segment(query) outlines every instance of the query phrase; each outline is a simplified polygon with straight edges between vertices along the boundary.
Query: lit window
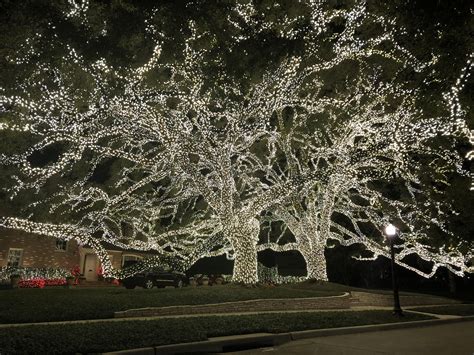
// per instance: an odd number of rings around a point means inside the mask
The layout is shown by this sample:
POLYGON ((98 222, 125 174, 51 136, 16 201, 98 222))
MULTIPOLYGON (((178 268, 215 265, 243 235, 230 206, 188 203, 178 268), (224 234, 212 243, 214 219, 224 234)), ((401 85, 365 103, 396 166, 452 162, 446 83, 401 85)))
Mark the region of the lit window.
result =
POLYGON ((23 249, 10 248, 9 251, 8 255, 8 259, 7 266, 12 267, 20 267, 21 265, 22 259, 23 249))
POLYGON ((65 240, 57 239, 56 242, 56 250, 59 251, 66 251, 67 249, 67 241, 65 240))

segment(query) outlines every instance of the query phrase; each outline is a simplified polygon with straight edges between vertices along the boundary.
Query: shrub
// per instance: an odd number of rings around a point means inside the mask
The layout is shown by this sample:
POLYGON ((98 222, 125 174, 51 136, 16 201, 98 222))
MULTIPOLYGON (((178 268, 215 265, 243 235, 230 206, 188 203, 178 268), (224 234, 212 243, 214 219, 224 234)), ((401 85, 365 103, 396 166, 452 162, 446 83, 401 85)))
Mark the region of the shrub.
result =
POLYGON ((38 278, 36 279, 24 280, 20 280, 18 285, 20 289, 21 288, 44 288, 45 286, 45 280, 43 279, 38 278))

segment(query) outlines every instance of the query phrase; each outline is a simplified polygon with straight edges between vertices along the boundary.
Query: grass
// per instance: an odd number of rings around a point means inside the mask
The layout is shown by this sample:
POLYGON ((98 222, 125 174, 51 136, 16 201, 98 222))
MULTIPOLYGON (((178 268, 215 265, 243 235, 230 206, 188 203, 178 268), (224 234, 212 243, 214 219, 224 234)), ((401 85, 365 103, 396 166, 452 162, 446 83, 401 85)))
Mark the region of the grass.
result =
POLYGON ((403 318, 394 317, 389 311, 329 311, 327 312, 315 312, 247 315, 237 316, 211 316, 180 318, 173 318, 143 321, 122 321, 58 325, 38 325, 18 327, 10 327, 1 329, 0 346, 0 354, 19 353, 92 353, 156 346, 167 344, 206 340, 209 337, 263 332, 276 333, 312 329, 318 329, 373 324, 378 324, 430 319, 432 317, 416 314, 406 314, 403 318))
POLYGON ((471 316, 474 316, 474 304, 459 304, 455 305, 437 306, 424 307, 410 308, 412 310, 429 313, 445 315, 471 316))
POLYGON ((0 323, 20 323, 71 320, 98 319, 112 318, 115 311, 121 311, 135 308, 156 307, 176 305, 192 305, 256 299, 281 298, 296 298, 330 296, 339 295, 343 292, 339 285, 333 287, 329 286, 314 287, 306 289, 300 289, 292 287, 256 287, 252 288, 230 285, 202 287, 188 287, 180 289, 159 289, 145 290, 140 288, 129 290, 122 288, 85 288, 67 289, 61 288, 0 290, 0 323))

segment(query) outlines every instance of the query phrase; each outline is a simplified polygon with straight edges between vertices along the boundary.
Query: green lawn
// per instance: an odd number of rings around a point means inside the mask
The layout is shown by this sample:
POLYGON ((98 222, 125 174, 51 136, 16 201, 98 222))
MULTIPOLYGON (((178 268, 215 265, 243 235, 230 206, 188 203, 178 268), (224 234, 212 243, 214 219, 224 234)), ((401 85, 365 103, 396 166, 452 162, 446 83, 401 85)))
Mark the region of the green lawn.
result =
POLYGON ((460 304, 456 305, 436 306, 411 308, 413 310, 430 313, 436 314, 447 315, 470 316, 474 316, 474 304, 460 304))
POLYGON ((17 327, 12 327, 0 329, 0 351, 2 355, 12 353, 42 353, 46 354, 61 353, 84 353, 112 351, 118 350, 204 340, 208 337, 263 332, 277 333, 311 329, 319 329, 370 324, 377 324, 432 319, 426 316, 406 313, 405 317, 394 317, 389 311, 330 311, 330 312, 267 314, 232 316, 210 316, 153 320, 149 321, 119 321, 100 323, 56 325, 40 325, 17 327))
POLYGON ((0 291, 0 323, 18 323, 69 320, 112 318, 114 312, 137 308, 177 305, 191 305, 255 299, 276 298, 296 298, 340 295, 343 291, 338 285, 333 287, 329 285, 319 287, 313 286, 306 289, 300 289, 290 286, 270 287, 246 287, 231 285, 200 287, 187 287, 180 289, 157 289, 147 290, 139 288, 131 290, 123 288, 81 288, 69 289, 59 288, 6 290, 0 291))

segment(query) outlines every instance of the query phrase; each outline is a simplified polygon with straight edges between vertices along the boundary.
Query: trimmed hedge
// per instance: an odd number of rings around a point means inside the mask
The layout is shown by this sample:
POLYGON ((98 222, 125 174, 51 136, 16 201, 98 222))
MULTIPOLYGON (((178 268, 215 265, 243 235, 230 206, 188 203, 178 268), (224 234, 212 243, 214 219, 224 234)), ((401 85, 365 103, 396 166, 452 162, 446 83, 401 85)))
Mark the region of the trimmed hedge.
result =
POLYGON ((167 344, 206 340, 209 337, 264 332, 277 333, 302 330, 400 322, 430 319, 428 316, 406 313, 405 317, 394 317, 390 311, 333 311, 329 312, 314 312, 246 315, 238 316, 212 316, 136 321, 119 321, 57 325, 42 325, 2 328, 0 340, 0 354, 35 353, 53 354, 60 353, 92 353, 156 346, 167 344))

